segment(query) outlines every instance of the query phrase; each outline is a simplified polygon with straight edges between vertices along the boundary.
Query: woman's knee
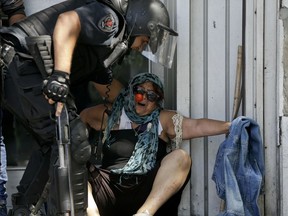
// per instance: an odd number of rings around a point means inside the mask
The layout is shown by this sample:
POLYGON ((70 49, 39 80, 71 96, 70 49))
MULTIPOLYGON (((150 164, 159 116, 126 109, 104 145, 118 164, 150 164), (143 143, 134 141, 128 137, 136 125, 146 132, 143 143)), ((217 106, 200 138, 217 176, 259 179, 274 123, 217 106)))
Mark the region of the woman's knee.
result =
POLYGON ((92 188, 89 182, 88 185, 88 207, 86 211, 87 212, 87 216, 100 216, 98 209, 98 208, 94 199, 92 192, 92 188))
POLYGON ((180 161, 183 167, 184 167, 190 170, 192 163, 192 158, 190 156, 185 150, 181 149, 178 149, 174 151, 177 151, 177 155, 179 155, 178 158, 180 161))
POLYGON ((185 150, 181 149, 176 149, 178 150, 175 150, 170 153, 163 159, 162 163, 172 162, 178 166, 179 167, 186 170, 190 170, 192 164, 192 160, 190 156, 185 150))

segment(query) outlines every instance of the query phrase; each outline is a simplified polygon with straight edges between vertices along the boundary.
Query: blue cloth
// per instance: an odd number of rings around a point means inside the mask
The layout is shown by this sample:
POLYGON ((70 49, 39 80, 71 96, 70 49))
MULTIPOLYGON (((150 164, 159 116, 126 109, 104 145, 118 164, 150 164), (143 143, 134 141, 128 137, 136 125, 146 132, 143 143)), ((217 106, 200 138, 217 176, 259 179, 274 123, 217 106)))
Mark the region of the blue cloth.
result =
POLYGON ((7 172, 6 168, 7 168, 6 154, 6 150, 5 145, 3 141, 4 139, 2 135, 2 111, 0 108, 0 152, 0 164, 1 162, 0 171, 0 200, 6 200, 7 196, 5 185, 5 184, 7 181, 7 172))
POLYGON ((246 117, 241 116, 232 121, 229 135, 220 146, 216 158, 212 179, 215 183, 218 196, 226 202, 226 210, 218 215, 233 216, 260 216, 260 211, 257 202, 263 185, 264 175, 264 150, 258 123, 253 120, 246 117))

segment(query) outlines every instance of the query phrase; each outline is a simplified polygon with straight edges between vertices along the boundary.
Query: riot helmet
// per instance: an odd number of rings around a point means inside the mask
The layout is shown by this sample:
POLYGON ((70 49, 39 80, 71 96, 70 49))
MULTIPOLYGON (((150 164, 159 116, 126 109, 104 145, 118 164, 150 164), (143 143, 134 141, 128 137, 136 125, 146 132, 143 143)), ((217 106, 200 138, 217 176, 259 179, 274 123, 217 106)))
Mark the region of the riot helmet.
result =
POLYGON ((126 13, 128 2, 128 0, 101 0, 104 2, 108 4, 113 6, 117 11, 121 13, 121 15, 127 14, 126 13))
POLYGON ((164 4, 159 0, 129 0, 129 1, 126 13, 127 33, 132 37, 144 35, 149 37, 149 44, 146 48, 142 53, 146 57, 155 62, 159 62, 161 64, 170 68, 172 64, 178 33, 169 27, 170 23, 169 14, 164 4))

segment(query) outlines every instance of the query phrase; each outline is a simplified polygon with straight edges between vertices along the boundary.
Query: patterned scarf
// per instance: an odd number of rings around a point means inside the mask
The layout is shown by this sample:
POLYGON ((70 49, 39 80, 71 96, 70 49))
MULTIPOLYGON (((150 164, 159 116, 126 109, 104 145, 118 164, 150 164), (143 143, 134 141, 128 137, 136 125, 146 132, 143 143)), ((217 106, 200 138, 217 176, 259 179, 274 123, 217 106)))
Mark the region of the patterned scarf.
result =
POLYGON ((155 166, 158 147, 158 122, 160 111, 162 108, 162 104, 151 113, 149 115, 141 116, 137 115, 135 111, 135 102, 133 90, 133 86, 141 84, 147 81, 150 81, 157 85, 163 92, 163 85, 160 79, 156 75, 149 73, 140 73, 135 76, 131 79, 127 88, 123 89, 117 98, 113 105, 112 109, 112 113, 109 117, 107 126, 104 133, 104 138, 106 145, 110 146, 110 131, 119 120, 123 106, 127 115, 131 121, 140 125, 147 124, 146 130, 142 133, 138 135, 138 140, 136 144, 133 152, 128 162, 123 168, 111 170, 113 172, 119 174, 135 174, 139 175, 147 173, 150 170, 155 166))

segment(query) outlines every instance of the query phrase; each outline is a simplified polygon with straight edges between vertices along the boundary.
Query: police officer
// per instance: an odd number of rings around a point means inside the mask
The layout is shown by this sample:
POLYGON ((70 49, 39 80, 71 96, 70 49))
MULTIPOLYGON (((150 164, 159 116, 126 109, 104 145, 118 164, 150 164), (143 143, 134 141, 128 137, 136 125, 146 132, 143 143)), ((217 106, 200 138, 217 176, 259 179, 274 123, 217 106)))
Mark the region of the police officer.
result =
MULTIPOLYGON (((8 68, 4 81, 4 91, 3 104, 22 121, 25 126, 35 135, 41 147, 39 154, 45 158, 52 152, 50 164, 57 167, 58 163, 56 159, 57 147, 55 140, 55 124, 51 119, 51 113, 60 116, 64 102, 69 110, 71 137, 71 152, 72 179, 75 215, 85 215, 87 206, 87 185, 86 162, 90 158, 91 148, 88 142, 87 130, 78 117, 70 90, 74 86, 88 80, 93 82, 102 97, 106 97, 109 101, 113 101, 122 87, 120 83, 111 77, 111 67, 121 59, 127 53, 130 48, 141 52, 145 50, 145 56, 166 66, 171 66, 171 57, 173 53, 167 55, 166 51, 175 50, 168 47, 175 46, 175 39, 178 34, 169 27, 169 15, 163 3, 159 0, 73 0, 60 3, 30 16, 23 21, 16 24, 9 28, 2 29, 0 33, 7 51, 2 57, 8 68), (57 102, 56 113, 53 104, 57 102)), ((44 159, 42 164, 29 163, 25 172, 30 173, 37 172, 33 177, 34 182, 28 185, 17 188, 24 194, 28 205, 34 203, 44 187, 43 180, 48 163, 44 159)), ((50 196, 48 210, 50 215, 64 213, 51 206, 57 205, 54 200, 55 196, 50 196)), ((50 170, 51 185, 55 186, 54 181, 53 169, 50 170)))
MULTIPOLYGON (((7 214, 7 209, 6 202, 7 196, 6 189, 5 185, 8 179, 7 172, 6 150, 3 137, 2 134, 2 114, 3 116, 2 110, 0 105, 0 160, 0 212, 0 216, 6 216, 7 214)), ((3 13, 7 16, 9 22, 5 25, 11 25, 20 20, 24 18, 25 18, 25 14, 23 2, 22 0, 1 0, 0 3, 0 7, 3 13)), ((1 18, 1 22, 0 27, 1 25, 2 27, 3 23, 2 16, 1 18)))

